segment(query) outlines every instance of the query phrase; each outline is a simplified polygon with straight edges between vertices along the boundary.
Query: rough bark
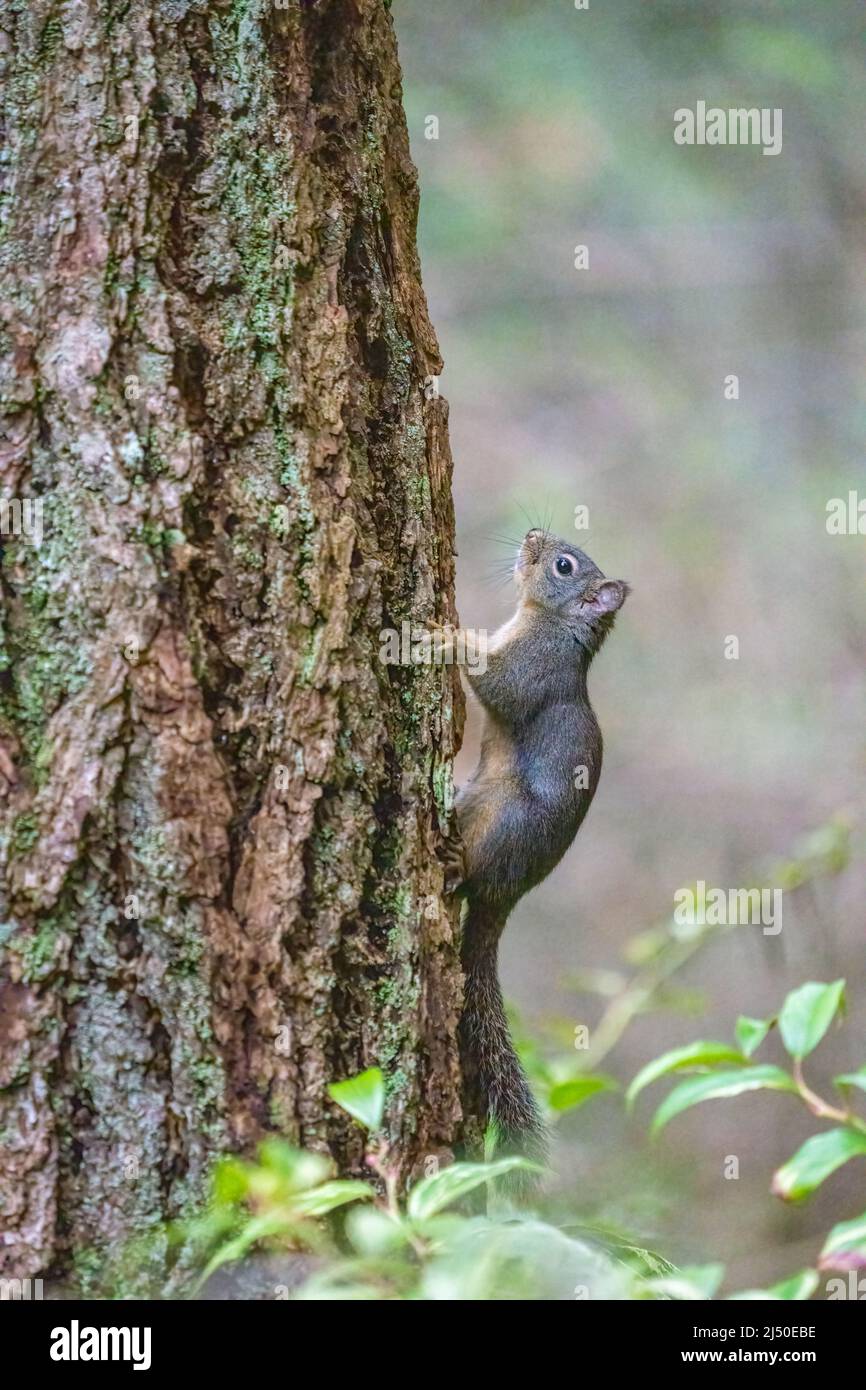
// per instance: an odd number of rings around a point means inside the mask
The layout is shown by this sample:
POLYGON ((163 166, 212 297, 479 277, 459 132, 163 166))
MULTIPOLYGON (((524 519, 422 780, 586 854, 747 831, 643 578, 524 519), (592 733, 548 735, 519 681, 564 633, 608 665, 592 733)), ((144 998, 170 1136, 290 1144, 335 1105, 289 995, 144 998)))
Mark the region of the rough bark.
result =
POLYGON ((275 1130, 359 1169, 363 1137, 327 1100, 326 1083, 379 1063, 391 1080, 387 1123, 405 1175, 453 1143, 459 1122, 459 1074, 455 1038, 461 991, 454 923, 435 853, 450 816, 451 763, 463 714, 454 671, 381 664, 380 629, 453 618, 453 523, 445 404, 424 385, 441 368, 415 254, 416 177, 408 152, 394 36, 384 0, 3 0, 6 132, 1 497, 43 499, 44 540, 4 535, 0 685, 4 956, 0 987, 1 1273, 22 1276, 74 1266, 84 1281, 110 1251, 198 1202, 211 1156, 275 1130))

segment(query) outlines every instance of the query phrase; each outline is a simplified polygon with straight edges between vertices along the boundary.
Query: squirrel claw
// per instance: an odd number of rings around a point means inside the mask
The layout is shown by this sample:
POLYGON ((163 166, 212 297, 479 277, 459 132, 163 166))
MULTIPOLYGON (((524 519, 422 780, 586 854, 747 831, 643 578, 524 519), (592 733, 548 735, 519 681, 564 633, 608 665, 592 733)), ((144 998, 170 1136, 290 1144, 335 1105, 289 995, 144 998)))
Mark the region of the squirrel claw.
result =
POLYGON ((467 874, 465 848, 458 834, 454 833, 447 836, 443 839, 436 855, 444 869, 444 891, 446 896, 453 896, 466 880, 467 874))

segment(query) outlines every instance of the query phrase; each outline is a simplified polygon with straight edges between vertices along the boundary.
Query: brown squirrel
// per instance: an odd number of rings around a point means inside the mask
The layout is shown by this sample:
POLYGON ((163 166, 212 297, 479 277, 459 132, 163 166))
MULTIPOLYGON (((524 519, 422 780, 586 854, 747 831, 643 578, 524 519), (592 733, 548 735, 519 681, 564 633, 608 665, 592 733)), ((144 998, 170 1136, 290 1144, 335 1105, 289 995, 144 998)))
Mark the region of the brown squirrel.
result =
POLYGON ((520 898, 549 874, 571 844, 589 808, 598 783, 602 760, 602 735, 587 694, 587 672, 630 588, 624 581, 609 580, 580 548, 535 528, 523 539, 513 572, 520 597, 515 615, 490 638, 485 671, 465 670, 471 687, 486 712, 480 763, 456 799, 456 818, 463 846, 461 894, 466 898, 462 951, 466 991, 459 1035, 468 1112, 495 1127, 499 1150, 543 1161, 548 1151, 544 1126, 509 1034, 497 972, 497 944, 508 917, 520 898))

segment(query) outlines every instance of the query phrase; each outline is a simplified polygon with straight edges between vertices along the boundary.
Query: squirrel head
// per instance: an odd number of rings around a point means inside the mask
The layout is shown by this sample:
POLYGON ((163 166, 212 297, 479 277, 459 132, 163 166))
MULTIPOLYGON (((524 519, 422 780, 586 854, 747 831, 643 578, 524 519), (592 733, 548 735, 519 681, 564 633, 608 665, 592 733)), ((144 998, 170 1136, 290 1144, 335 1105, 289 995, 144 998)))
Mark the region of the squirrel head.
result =
POLYGON ((591 559, 578 547, 535 527, 527 533, 520 546, 514 572, 522 606, 531 606, 556 616, 568 626, 577 642, 591 653, 597 651, 612 625, 616 614, 624 602, 631 587, 624 581, 607 579, 591 559))

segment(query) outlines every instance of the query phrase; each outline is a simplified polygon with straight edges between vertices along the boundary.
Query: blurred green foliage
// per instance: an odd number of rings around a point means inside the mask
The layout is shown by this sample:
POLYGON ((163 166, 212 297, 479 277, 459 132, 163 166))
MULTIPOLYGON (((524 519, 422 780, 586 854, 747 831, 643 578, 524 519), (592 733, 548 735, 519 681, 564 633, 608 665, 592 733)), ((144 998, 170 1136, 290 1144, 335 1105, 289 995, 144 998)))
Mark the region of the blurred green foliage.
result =
MULTIPOLYGON (((572 1210, 560 1219, 513 1210, 498 1192, 498 1179, 535 1166, 515 1156, 480 1163, 433 1164, 404 1196, 381 1128, 388 1092, 379 1067, 329 1087, 332 1099, 367 1133, 371 1182, 336 1177, 329 1161, 272 1138, 262 1145, 256 1163, 228 1157, 216 1167, 208 1211, 174 1231, 174 1242, 200 1271, 193 1289, 200 1290, 217 1271, 262 1249, 306 1256, 299 1278, 275 1289, 273 1297, 325 1300, 702 1299, 718 1297, 726 1272, 722 1262, 677 1268, 634 1236, 601 1227, 572 1210), (488 1215, 466 1211, 466 1200, 481 1189, 488 1193, 488 1215)), ((866 1065, 833 1078, 839 1100, 825 1100, 804 1077, 803 1065, 845 1011, 845 981, 804 983, 787 995, 776 1014, 766 1018, 738 1017, 732 1042, 705 1039, 680 1045, 644 1064, 624 1098, 630 1109, 649 1086, 673 1077, 675 1084, 655 1113, 655 1133, 693 1106, 758 1090, 778 1090, 797 1098, 814 1119, 831 1126, 811 1135, 775 1173, 771 1190, 788 1203, 811 1197, 843 1164, 866 1155, 866 1122, 851 1100, 866 1091, 866 1065), (791 1062, 787 1068, 757 1060, 755 1055, 776 1031, 791 1062)), ((616 1080, 596 1069, 600 1058, 613 1052, 638 1014, 670 1006, 672 977, 715 935, 739 928, 673 921, 641 936, 639 949, 631 948, 632 973, 610 971, 586 982, 598 986, 608 1003, 590 1046, 578 1028, 570 1052, 555 1051, 518 1029, 516 1036, 525 1066, 550 1122, 617 1088, 616 1080)), ((834 1223, 810 1266, 769 1285, 729 1294, 730 1298, 804 1300, 816 1294, 822 1276, 866 1268, 866 1213, 834 1223)), ((804 838, 782 867, 794 893, 824 875, 842 873, 850 859, 850 828, 841 816, 804 838)), ((847 1297, 847 1284, 836 1278, 842 1293, 827 1286, 827 1297, 847 1297)))
MULTIPOLYGON (((274 1138, 262 1145, 255 1164, 229 1157, 217 1166, 208 1213, 181 1230, 183 1242, 197 1251, 202 1270, 194 1288, 197 1292, 221 1266, 242 1260, 258 1247, 313 1254, 308 1273, 290 1293, 288 1285, 275 1288, 274 1296, 306 1300, 422 1300, 703 1299, 716 1297, 725 1274, 720 1263, 679 1270, 637 1245, 603 1243, 599 1232, 581 1238, 532 1214, 470 1215, 460 1209, 467 1198, 511 1172, 534 1167, 518 1157, 435 1168, 399 1198, 387 1148, 376 1140, 387 1095, 383 1073, 375 1068, 331 1087, 333 1098, 371 1134, 368 1162, 380 1185, 334 1177, 328 1161, 274 1138), (350 1208, 338 1234, 327 1219, 344 1206, 350 1208)), ((792 1071, 753 1062, 750 1052, 728 1043, 701 1042, 677 1049, 647 1065, 629 1088, 631 1102, 647 1086, 671 1074, 693 1073, 674 1087, 655 1115, 656 1130, 692 1105, 761 1088, 782 1089, 798 1096, 812 1115, 836 1125, 809 1138, 774 1175, 773 1191, 787 1201, 808 1198, 841 1164, 866 1155, 866 1121, 846 1102, 840 1107, 817 1096, 803 1077, 801 1062, 817 1047, 844 1004, 844 981, 827 984, 809 982, 787 996, 776 1019, 739 1021, 735 1033, 754 1050, 776 1025, 794 1064, 792 1071)), ((866 1213, 832 1227, 814 1266, 770 1286, 731 1294, 731 1298, 806 1300, 818 1289, 820 1272, 866 1268, 866 1213)), ((550 1085, 545 1095, 553 1110, 567 1108, 557 1090, 572 1085, 571 1104, 582 1104, 593 1077, 550 1085)), ((844 1096, 851 1086, 866 1091, 866 1069, 835 1080, 844 1096)))

